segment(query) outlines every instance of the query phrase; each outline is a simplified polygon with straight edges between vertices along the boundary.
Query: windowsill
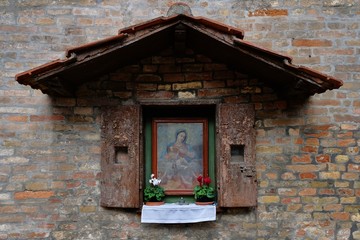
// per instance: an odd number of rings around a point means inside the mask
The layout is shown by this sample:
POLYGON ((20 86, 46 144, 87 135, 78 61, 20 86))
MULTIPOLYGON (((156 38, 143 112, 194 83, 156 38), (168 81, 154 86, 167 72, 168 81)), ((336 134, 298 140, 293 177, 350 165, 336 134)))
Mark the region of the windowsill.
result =
POLYGON ((170 224, 177 223, 193 223, 211 221, 216 221, 216 205, 197 205, 193 203, 186 205, 180 205, 176 203, 168 203, 163 205, 157 206, 151 206, 143 205, 142 209, 141 218, 141 223, 166 223, 170 224))

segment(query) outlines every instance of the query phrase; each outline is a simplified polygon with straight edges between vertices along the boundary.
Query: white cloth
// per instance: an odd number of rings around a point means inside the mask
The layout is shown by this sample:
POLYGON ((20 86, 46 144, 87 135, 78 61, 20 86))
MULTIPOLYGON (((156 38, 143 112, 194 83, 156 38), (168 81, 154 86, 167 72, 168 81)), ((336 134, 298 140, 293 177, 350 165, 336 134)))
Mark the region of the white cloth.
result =
POLYGON ((151 206, 143 205, 142 209, 141 218, 141 223, 192 223, 210 221, 216 221, 216 205, 198 205, 194 204, 184 205, 175 204, 165 204, 158 206, 151 206))

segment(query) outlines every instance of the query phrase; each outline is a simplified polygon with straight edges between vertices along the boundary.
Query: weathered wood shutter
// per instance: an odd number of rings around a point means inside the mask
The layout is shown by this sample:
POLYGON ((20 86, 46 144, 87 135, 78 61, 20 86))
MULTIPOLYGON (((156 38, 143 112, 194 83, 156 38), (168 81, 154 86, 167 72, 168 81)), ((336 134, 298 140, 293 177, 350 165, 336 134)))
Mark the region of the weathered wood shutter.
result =
POLYGON ((257 188, 255 164, 255 134, 254 125, 255 113, 252 105, 238 104, 219 104, 217 108, 217 121, 218 132, 217 141, 218 171, 217 175, 218 179, 218 203, 220 207, 245 207, 256 206, 257 202, 257 188))
POLYGON ((140 121, 140 106, 120 106, 118 107, 112 107, 104 109, 102 116, 101 135, 102 144, 101 165, 101 182, 100 186, 101 192, 101 198, 100 202, 101 206, 111 207, 136 208, 140 207, 140 188, 139 167, 140 121))

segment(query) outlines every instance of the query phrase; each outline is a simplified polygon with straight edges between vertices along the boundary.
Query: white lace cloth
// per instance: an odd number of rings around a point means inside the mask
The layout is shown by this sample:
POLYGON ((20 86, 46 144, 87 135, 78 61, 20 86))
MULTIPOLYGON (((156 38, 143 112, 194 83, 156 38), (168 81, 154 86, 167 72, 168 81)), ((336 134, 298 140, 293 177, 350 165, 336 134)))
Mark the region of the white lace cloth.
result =
POLYGON ((151 206, 143 205, 142 209, 141 218, 141 223, 192 223, 210 221, 216 221, 216 205, 195 205, 197 204, 181 205, 177 204, 173 204, 165 204, 158 206, 151 206))

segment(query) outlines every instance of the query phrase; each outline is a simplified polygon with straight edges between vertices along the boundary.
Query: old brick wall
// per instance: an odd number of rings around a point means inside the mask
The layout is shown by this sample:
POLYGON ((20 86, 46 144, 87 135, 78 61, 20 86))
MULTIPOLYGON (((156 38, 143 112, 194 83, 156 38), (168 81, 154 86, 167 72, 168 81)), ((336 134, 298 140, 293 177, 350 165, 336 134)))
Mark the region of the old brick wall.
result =
POLYGON ((286 101, 256 79, 236 72, 195 52, 189 51, 187 60, 175 66, 169 50, 130 66, 104 76, 98 81, 81 88, 79 98, 50 98, 42 93, 16 83, 14 79, 15 74, 62 56, 65 49, 116 34, 117 29, 165 14, 172 1, 143 1, 105 0, 57 1, 43 0, 21 1, 0 0, 0 220, 0 239, 100 239, 153 238, 166 236, 170 239, 196 238, 233 239, 360 239, 360 161, 359 154, 360 136, 359 65, 360 9, 358 0, 236 1, 187 1, 195 16, 204 16, 245 30, 245 39, 276 51, 292 56, 295 62, 345 80, 341 89, 314 96, 304 102, 297 99, 286 101), (136 89, 136 99, 170 99, 187 98, 223 99, 228 102, 254 102, 256 109, 257 147, 257 168, 259 184, 258 208, 254 209, 237 209, 219 214, 217 222, 192 225, 151 226, 140 224, 139 216, 135 212, 100 208, 99 203, 98 175, 100 171, 100 105, 116 104, 122 101, 133 101, 133 89, 136 89), (95 83, 101 90, 93 91, 95 83), (127 81, 129 75, 133 81, 127 81))

